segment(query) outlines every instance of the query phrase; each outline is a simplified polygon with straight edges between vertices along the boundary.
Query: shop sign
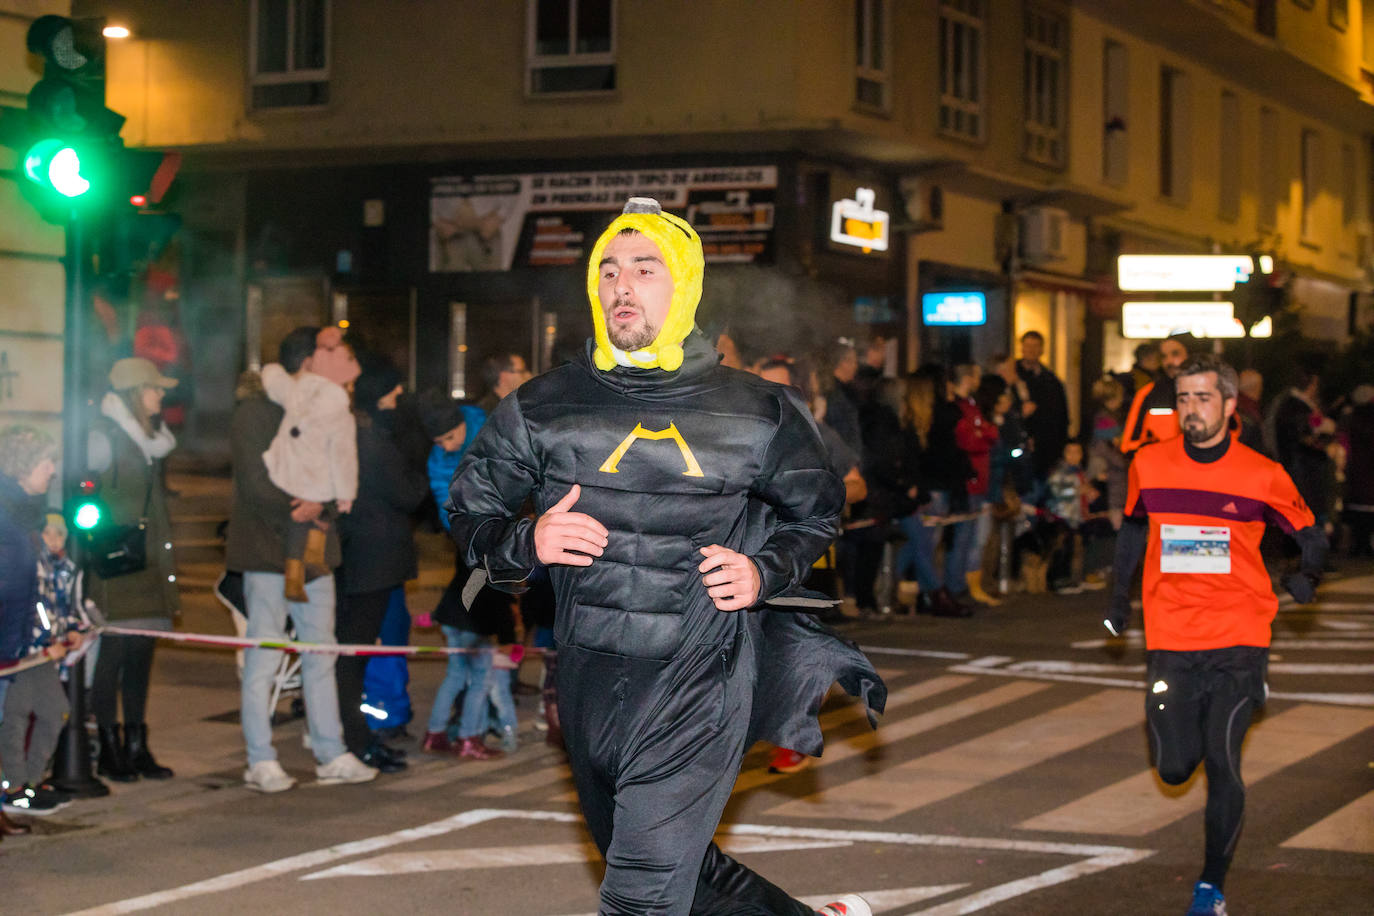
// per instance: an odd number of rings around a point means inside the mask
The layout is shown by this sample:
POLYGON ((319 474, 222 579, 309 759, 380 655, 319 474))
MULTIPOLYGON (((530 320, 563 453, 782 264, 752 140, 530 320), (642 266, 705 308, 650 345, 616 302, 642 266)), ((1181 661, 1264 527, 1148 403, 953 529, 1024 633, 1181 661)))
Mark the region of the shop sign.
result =
POLYGON ((654 197, 667 210, 684 217, 700 233, 707 262, 756 263, 772 261, 777 166, 716 167, 543 173, 446 177, 431 179, 429 260, 431 272, 502 271, 532 267, 584 266, 592 244, 630 196, 654 197))
POLYGON ((1254 264, 1251 256, 1219 255, 1144 255, 1132 254, 1118 256, 1118 287, 1124 291, 1232 291, 1237 283, 1247 281, 1254 271, 1254 264))
POLYGON ((973 326, 985 324, 987 319, 985 293, 980 291, 962 291, 960 292, 930 292, 922 295, 922 307, 923 323, 928 326, 973 326))
POLYGON ((871 188, 857 187, 853 199, 842 199, 832 203, 832 214, 830 240, 835 243, 859 248, 866 254, 876 251, 886 251, 888 247, 889 226, 890 220, 887 212, 875 208, 875 191, 871 188))
POLYGON ((1156 302, 1126 302, 1122 308, 1122 337, 1129 339, 1162 339, 1176 333, 1187 332, 1198 338, 1233 338, 1246 336, 1244 326, 1234 316, 1234 304, 1228 301, 1156 302))

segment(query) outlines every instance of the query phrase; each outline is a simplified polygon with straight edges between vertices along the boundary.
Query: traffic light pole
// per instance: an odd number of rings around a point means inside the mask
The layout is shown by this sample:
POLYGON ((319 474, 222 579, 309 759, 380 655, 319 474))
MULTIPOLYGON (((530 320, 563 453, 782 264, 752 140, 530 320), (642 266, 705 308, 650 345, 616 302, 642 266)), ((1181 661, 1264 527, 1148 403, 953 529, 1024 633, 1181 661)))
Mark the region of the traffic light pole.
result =
MULTIPOLYGON (((68 215, 66 229, 63 403, 62 428, 63 461, 62 492, 64 506, 69 506, 77 494, 77 485, 86 473, 87 445, 86 382, 84 368, 86 250, 83 221, 74 208, 68 215)), ((67 685, 69 716, 54 759, 53 784, 59 789, 81 797, 100 797, 110 794, 108 787, 92 775, 90 748, 86 733, 85 656, 69 669, 67 685)), ((79 570, 86 570, 86 554, 73 537, 73 554, 79 570)))

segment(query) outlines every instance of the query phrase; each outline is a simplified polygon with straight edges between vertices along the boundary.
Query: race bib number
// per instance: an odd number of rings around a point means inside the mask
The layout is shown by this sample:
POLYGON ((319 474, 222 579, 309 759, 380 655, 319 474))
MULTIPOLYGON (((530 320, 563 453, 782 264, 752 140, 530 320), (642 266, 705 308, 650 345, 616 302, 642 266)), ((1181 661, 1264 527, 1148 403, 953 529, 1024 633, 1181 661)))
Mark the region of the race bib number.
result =
POLYGON ((1160 570, 1164 573, 1227 574, 1231 572, 1230 541, 1230 527, 1161 525, 1161 551, 1160 570))

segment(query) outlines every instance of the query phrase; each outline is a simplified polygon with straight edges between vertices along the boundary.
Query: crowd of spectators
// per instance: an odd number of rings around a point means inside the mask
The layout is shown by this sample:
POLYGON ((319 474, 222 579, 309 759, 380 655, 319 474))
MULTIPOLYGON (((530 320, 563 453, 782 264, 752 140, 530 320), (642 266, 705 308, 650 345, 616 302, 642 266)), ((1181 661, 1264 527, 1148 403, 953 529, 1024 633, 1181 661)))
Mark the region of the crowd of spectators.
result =
MULTIPOLYGON (((1115 531, 1121 527, 1129 461, 1139 447, 1178 433, 1172 406, 1172 377, 1198 343, 1185 335, 1137 347, 1132 368, 1097 380, 1085 421, 1074 431, 1064 384, 1043 361, 1045 338, 1034 329, 1020 336, 1018 355, 998 354, 984 363, 928 364, 904 376, 893 375, 888 342, 840 340, 818 354, 751 354, 723 336, 725 362, 798 390, 812 414, 847 499, 841 536, 813 570, 809 587, 852 603, 851 614, 919 613, 966 618, 1017 591, 1071 593, 1105 588, 1115 531)), ((499 354, 484 365, 485 396, 477 402, 407 391, 395 366, 344 339, 338 328, 299 328, 283 340, 277 365, 242 378, 231 433, 234 468, 225 564, 240 577, 247 636, 345 644, 408 641, 412 624, 403 586, 417 575, 416 524, 448 525, 442 507, 456 468, 497 403, 531 376, 520 354, 499 354), (327 425, 330 440, 274 458, 327 425), (348 405, 348 416, 313 409, 310 397, 348 405)), ((140 538, 138 563, 77 569, 68 556, 66 520, 45 508, 58 450, 46 434, 26 426, 0 430, 0 668, 24 668, 0 678, 0 766, 6 814, 44 815, 71 803, 49 778, 52 757, 65 721, 72 659, 85 656, 98 743, 97 774, 117 782, 174 777, 152 754, 145 714, 156 638, 145 636, 90 637, 88 631, 104 621, 145 630, 170 630, 178 601, 164 462, 177 443, 161 414, 163 396, 178 384, 145 358, 116 361, 87 442, 88 464, 114 531, 140 538)), ((513 644, 552 650, 553 599, 547 582, 535 576, 519 600, 481 585, 455 550, 452 582, 416 622, 438 628, 453 653, 427 713, 419 751, 465 760, 490 761, 518 749, 513 644)), ((1243 370, 1234 436, 1282 463, 1321 524, 1345 531, 1351 555, 1374 556, 1374 384, 1325 402, 1320 372, 1302 366, 1291 388, 1265 400, 1260 372, 1243 370)), ((307 653, 299 670, 309 738, 320 783, 361 782, 406 769, 406 752, 396 745, 410 707, 403 661, 307 653), (381 730, 365 716, 366 700, 406 714, 381 730)), ((270 704, 282 659, 273 649, 246 650, 240 702, 248 787, 264 792, 286 791, 297 781, 276 762, 270 704)), ((556 695, 548 678, 537 722, 557 742, 556 695)), ((0 837, 28 830, 4 816, 0 837)))

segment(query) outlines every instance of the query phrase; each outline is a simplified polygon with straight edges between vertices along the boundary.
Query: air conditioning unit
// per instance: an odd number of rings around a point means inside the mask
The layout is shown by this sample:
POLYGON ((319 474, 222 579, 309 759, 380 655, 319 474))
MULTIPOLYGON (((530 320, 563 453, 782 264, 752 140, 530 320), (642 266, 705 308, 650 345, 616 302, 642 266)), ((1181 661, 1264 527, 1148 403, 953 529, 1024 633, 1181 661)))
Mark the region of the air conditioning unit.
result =
POLYGON ((1020 213, 1020 228, 1021 256, 1025 261, 1037 264, 1067 260, 1067 233, 1069 214, 1061 209, 1049 207, 1034 207, 1020 213))

